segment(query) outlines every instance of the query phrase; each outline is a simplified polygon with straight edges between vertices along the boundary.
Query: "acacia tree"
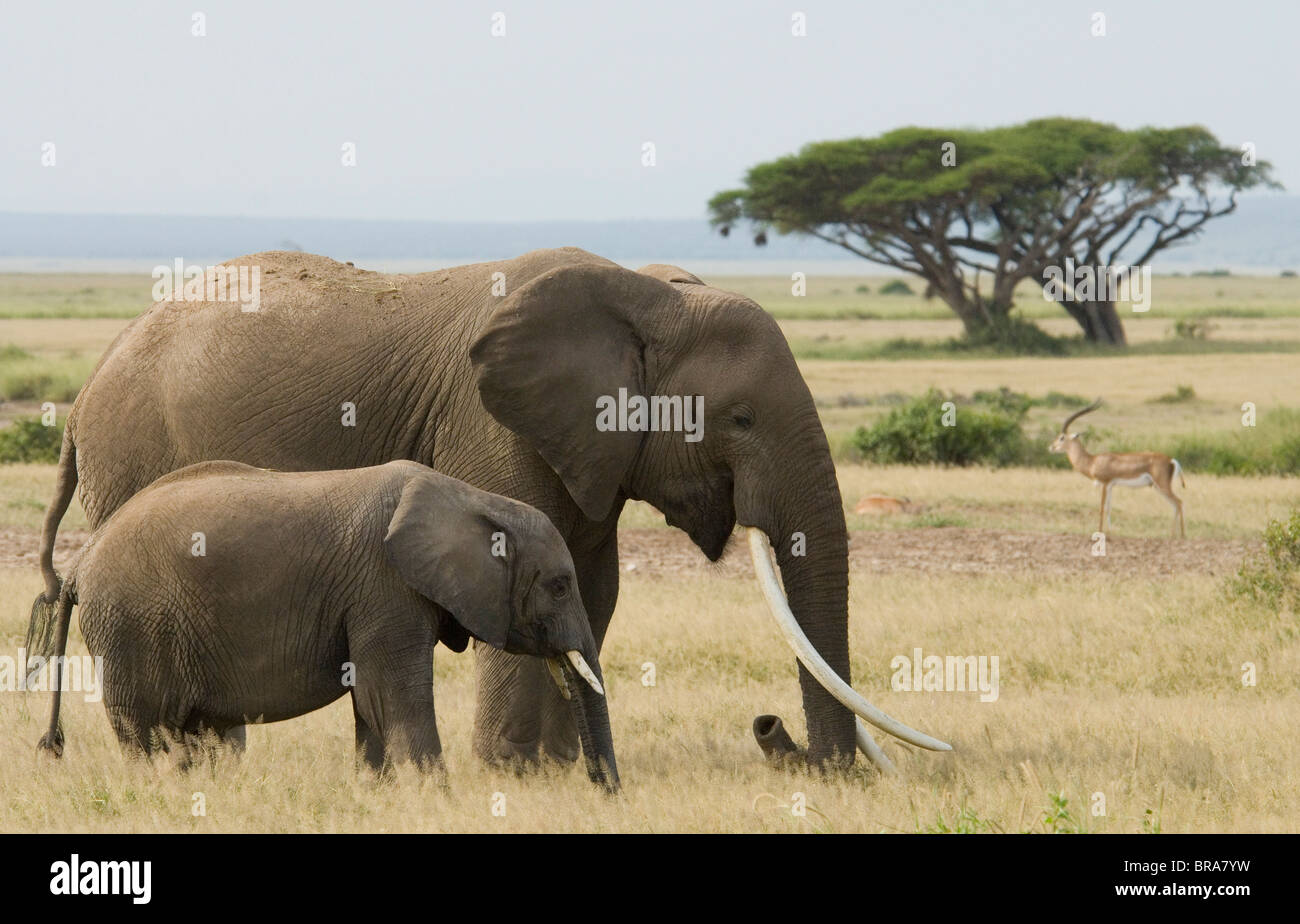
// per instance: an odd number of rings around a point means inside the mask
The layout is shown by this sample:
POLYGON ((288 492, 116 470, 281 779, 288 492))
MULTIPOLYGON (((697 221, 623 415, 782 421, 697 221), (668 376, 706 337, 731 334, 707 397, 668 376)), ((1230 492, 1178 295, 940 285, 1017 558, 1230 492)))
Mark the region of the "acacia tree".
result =
MULTIPOLYGON (((967 333, 998 337, 1007 325, 1016 285, 1029 278, 1042 285, 1050 267, 1071 278, 1070 268, 1106 272, 1113 266, 1146 265, 1155 253, 1199 233, 1209 220, 1234 211, 1239 191, 1259 185, 1278 186, 1270 177, 1270 165, 1222 144, 1204 127, 1123 129, 1087 120, 1052 118, 986 130, 899 129, 877 137, 811 143, 795 154, 751 167, 742 188, 717 193, 709 202, 712 223, 724 236, 741 222, 753 227, 755 244, 765 244, 769 231, 807 235, 832 243, 868 260, 917 275, 928 282, 927 294, 940 297, 963 321, 967 333)), ((1123 345, 1126 336, 1114 300, 1067 287, 1060 302, 1091 341, 1123 345)))

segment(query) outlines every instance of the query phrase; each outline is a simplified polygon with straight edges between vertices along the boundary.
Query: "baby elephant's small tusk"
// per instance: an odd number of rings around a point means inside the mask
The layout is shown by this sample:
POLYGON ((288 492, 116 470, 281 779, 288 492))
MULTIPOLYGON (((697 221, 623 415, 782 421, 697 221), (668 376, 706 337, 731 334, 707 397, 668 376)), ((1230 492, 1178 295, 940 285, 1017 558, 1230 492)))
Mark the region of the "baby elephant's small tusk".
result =
POLYGON ((566 655, 571 664, 579 674, 593 689, 597 693, 603 696, 604 690, 594 673, 577 650, 568 650, 566 655))
POLYGON ((568 701, 571 697, 567 685, 563 676, 562 668, 559 661, 554 658, 547 658, 546 663, 549 671, 561 693, 562 697, 568 701))

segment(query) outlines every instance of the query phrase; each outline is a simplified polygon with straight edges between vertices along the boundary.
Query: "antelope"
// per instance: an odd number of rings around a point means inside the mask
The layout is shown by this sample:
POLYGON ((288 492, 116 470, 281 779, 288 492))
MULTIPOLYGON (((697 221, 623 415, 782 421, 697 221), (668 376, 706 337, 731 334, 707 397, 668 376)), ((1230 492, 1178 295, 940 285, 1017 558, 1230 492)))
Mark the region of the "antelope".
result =
POLYGON ((1102 488, 1099 531, 1103 533, 1109 524, 1111 491, 1114 486, 1137 487, 1152 485, 1169 501, 1175 512, 1174 523, 1177 534, 1185 538, 1185 529, 1181 499, 1172 492, 1174 477, 1186 488, 1180 463, 1164 454, 1151 452, 1089 454, 1081 444, 1078 434, 1069 432, 1070 425, 1078 418, 1098 408, 1103 401, 1098 397, 1093 403, 1069 416, 1062 425, 1061 431, 1049 448, 1049 452, 1066 454, 1074 470, 1090 478, 1102 488))
POLYGON ((924 505, 911 502, 909 498, 898 498, 880 494, 872 494, 861 499, 854 508, 854 513, 861 515, 887 515, 897 513, 920 513, 924 511, 924 505))

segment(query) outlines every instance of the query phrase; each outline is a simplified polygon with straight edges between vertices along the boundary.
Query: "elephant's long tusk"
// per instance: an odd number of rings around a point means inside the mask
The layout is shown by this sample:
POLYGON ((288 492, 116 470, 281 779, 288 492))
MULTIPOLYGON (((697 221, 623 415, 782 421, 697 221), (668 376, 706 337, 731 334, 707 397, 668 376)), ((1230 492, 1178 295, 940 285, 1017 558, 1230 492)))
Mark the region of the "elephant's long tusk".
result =
POLYGON ((566 652, 566 656, 579 675, 590 685, 595 692, 603 696, 604 690, 594 673, 577 650, 570 650, 566 652))
POLYGON ((554 658, 547 658, 546 662, 548 669, 556 684, 564 700, 569 700, 571 696, 564 678, 560 662, 554 658))
MULTIPOLYGON (((950 751, 950 745, 904 725, 881 711, 850 687, 825 661, 800 628, 779 585, 770 557, 767 537, 757 528, 747 527, 751 553, 764 595, 783 635, 801 663, 833 697, 867 722, 904 741, 929 750, 950 751)), ((864 730, 859 727, 857 737, 859 745, 874 761, 879 759, 872 754, 880 750, 867 734, 871 750, 863 744, 864 730)))
POLYGON ((855 718, 855 736, 857 746, 878 769, 885 775, 892 775, 897 772, 896 767, 872 737, 868 728, 861 718, 855 718))

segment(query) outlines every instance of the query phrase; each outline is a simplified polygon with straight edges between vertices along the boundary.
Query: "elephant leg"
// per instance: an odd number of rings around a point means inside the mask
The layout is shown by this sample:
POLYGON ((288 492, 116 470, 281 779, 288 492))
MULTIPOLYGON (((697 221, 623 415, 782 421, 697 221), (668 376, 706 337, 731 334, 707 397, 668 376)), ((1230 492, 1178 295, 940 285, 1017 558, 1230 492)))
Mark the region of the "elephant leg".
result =
POLYGON ((358 760, 363 762, 369 768, 377 772, 383 772, 385 765, 385 752, 383 740, 375 730, 363 719, 359 709, 355 692, 352 697, 354 714, 356 749, 358 760))
POLYGON ((541 731, 540 697, 543 691, 542 682, 551 683, 545 665, 539 659, 509 654, 475 640, 477 702, 473 738, 473 751, 477 756, 491 764, 504 763, 534 764, 538 762, 541 731))
POLYGON ((433 649, 436 642, 432 624, 423 614, 412 614, 409 618, 396 617, 349 631, 349 656, 355 667, 356 685, 352 691, 358 745, 365 748, 367 764, 381 766, 389 759, 398 762, 410 760, 422 770, 442 771, 441 746, 436 724, 433 693, 433 649))
POLYGON ((179 746, 180 754, 177 764, 179 770, 188 771, 200 763, 212 764, 232 741, 241 743, 246 741, 245 726, 227 726, 223 724, 214 724, 202 718, 191 716, 179 730, 172 733, 179 746), (239 735, 228 736, 232 728, 239 729, 239 735))
MULTIPOLYGON (((573 556, 582 599, 588 615, 597 648, 601 649, 617 600, 619 581, 618 551, 615 533, 593 550, 573 556)), ((571 706, 561 697, 555 682, 546 682, 543 687, 542 740, 545 756, 563 762, 575 762, 581 751, 571 706)))
POLYGON ((222 733, 222 740, 231 753, 241 758, 247 747, 247 739, 246 726, 239 725, 226 728, 222 733))
MULTIPOLYGON (((568 703, 563 700, 542 659, 512 655, 475 641, 477 701, 473 741, 474 754, 490 763, 538 764, 544 744, 546 757, 564 762, 574 762, 580 753, 580 745, 568 703)), ((618 574, 617 544, 614 529, 609 528, 603 541, 586 551, 570 549, 581 594, 598 648, 602 644, 617 598, 618 574)))
POLYGON ((160 739, 153 734, 152 721, 139 711, 111 707, 107 709, 110 724, 124 754, 129 758, 142 757, 150 760, 161 743, 160 739))
POLYGON ((383 769, 389 758, 395 762, 412 761, 420 770, 440 772, 443 766, 441 745, 437 729, 431 688, 426 696, 399 682, 386 683, 384 689, 367 688, 363 681, 359 681, 354 693, 354 710, 358 716, 357 735, 359 747, 364 748, 366 761, 369 766, 383 769))

